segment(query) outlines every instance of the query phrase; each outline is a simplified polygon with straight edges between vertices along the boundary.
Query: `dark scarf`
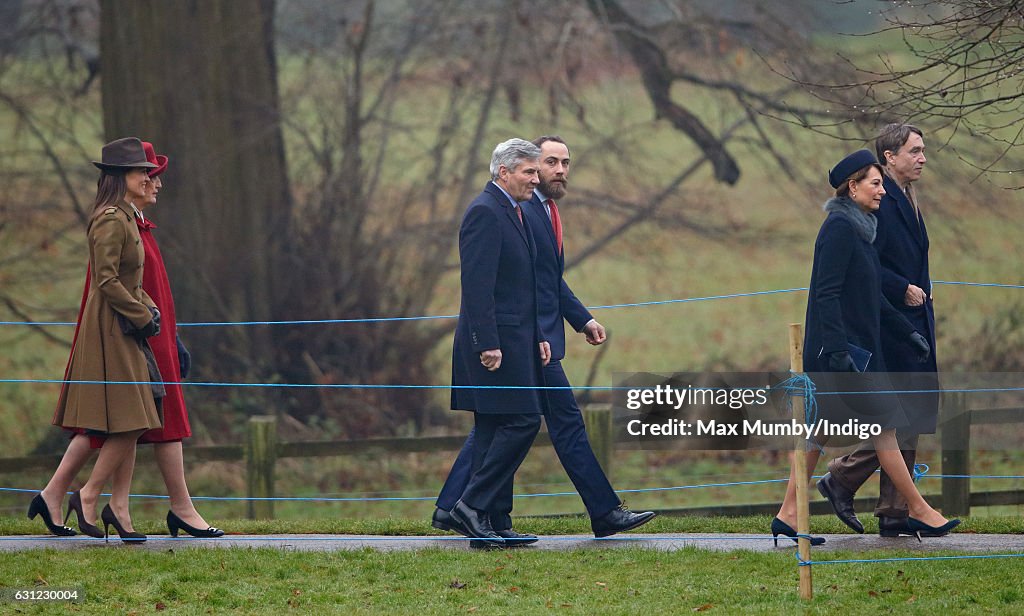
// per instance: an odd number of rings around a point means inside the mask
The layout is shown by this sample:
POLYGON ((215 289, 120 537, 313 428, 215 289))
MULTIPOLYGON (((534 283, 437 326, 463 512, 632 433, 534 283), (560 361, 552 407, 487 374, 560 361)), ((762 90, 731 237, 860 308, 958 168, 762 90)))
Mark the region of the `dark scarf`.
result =
POLYGON ((835 212, 841 215, 851 222, 860 237, 869 243, 873 243, 876 235, 877 223, 876 217, 872 214, 864 212, 851 198, 845 197, 832 197, 824 204, 823 208, 827 213, 835 212))

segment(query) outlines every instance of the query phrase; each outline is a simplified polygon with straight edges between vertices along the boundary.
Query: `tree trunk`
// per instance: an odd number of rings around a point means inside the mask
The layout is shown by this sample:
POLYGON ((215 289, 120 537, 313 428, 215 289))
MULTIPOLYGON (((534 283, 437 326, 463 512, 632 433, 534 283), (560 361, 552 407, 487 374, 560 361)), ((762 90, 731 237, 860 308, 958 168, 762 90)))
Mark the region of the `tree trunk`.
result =
MULTIPOLYGON (((274 0, 198 0, 167 2, 156 0, 101 0, 101 43, 104 132, 108 139, 134 135, 154 143, 157 151, 171 157, 157 205, 149 213, 159 226, 159 239, 175 292, 177 313, 183 321, 244 321, 273 319, 278 298, 288 296, 288 278, 301 273, 287 270, 291 209, 280 120, 273 34, 274 0)), ((265 327, 191 328, 182 335, 201 349, 198 366, 204 376, 238 374, 256 375, 272 363, 271 329, 265 327)))

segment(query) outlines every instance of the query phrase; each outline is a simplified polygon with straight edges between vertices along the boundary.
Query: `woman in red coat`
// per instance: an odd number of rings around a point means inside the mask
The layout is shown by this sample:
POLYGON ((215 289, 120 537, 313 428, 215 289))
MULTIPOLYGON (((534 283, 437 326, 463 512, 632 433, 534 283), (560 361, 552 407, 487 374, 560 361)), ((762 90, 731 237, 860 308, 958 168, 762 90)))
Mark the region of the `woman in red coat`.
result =
MULTIPOLYGON (((143 288, 156 304, 161 314, 161 329, 159 334, 148 339, 165 385, 166 395, 163 399, 163 427, 145 432, 138 442, 153 443, 156 460, 168 491, 170 506, 167 516, 168 531, 175 537, 180 529, 196 537, 218 537, 224 534, 222 530, 210 526, 193 506, 184 475, 182 439, 192 435, 180 384, 181 379, 187 377, 190 366, 190 355, 177 337, 174 303, 163 259, 152 231, 156 226, 143 216, 136 219, 145 252, 146 264, 143 274, 143 288)), ((103 446, 102 439, 78 433, 73 438, 56 472, 41 494, 46 501, 62 499, 74 478, 90 456, 92 450, 103 446)), ((161 174, 167 169, 168 157, 156 154, 151 143, 142 142, 148 160, 157 166, 149 171, 150 178, 143 203, 137 208, 143 213, 157 202, 157 196, 162 187, 161 174)), ((114 476, 115 494, 121 494, 124 502, 111 502, 115 510, 127 511, 127 489, 117 490, 116 486, 127 487, 131 482, 133 468, 126 467, 114 476)), ((119 519, 121 528, 132 529, 131 520, 119 519)), ((88 291, 89 279, 87 275, 85 295, 88 291)))

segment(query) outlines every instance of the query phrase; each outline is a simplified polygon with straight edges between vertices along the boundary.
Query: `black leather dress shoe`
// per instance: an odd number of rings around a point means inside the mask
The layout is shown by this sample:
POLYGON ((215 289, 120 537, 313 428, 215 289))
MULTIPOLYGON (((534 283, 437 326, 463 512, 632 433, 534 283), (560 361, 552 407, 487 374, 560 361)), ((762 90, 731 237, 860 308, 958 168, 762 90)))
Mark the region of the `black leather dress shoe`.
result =
POLYGON ((879 535, 882 537, 898 537, 902 535, 913 536, 914 532, 910 530, 907 517, 901 517, 879 516, 879 535))
MULTIPOLYGON (((509 548, 523 547, 538 541, 538 537, 534 535, 530 534, 519 533, 511 529, 495 530, 494 531, 506 541, 502 547, 509 548)), ((499 546, 490 545, 478 540, 471 540, 470 547, 474 549, 492 549, 499 546)))
POLYGON ((538 542, 538 538, 536 535, 520 533, 510 528, 508 529, 495 530, 495 533, 504 539, 507 547, 518 547, 527 545, 538 542))
POLYGON ((457 533, 468 536, 468 532, 462 526, 449 512, 436 507, 432 517, 432 526, 440 530, 457 532, 457 533))
POLYGON ((833 478, 830 473, 826 473, 817 483, 818 492, 829 501, 837 517, 845 524, 857 533, 864 534, 864 527, 856 515, 853 504, 854 493, 848 490, 833 478))
POLYGON ((652 511, 636 513, 629 510, 623 503, 603 516, 592 520, 591 524, 595 537, 599 538, 634 529, 648 522, 657 515, 652 511))
POLYGON ((497 546, 505 546, 505 540, 492 529, 486 512, 476 510, 467 505, 460 500, 456 504, 451 512, 451 516, 460 526, 451 528, 466 536, 480 541, 486 544, 497 546))

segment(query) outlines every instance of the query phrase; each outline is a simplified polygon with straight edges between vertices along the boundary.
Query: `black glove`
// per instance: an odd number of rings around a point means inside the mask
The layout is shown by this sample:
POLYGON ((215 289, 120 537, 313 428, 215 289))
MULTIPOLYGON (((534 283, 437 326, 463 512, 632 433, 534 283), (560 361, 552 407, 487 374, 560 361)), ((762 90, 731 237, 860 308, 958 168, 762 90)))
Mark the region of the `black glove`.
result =
POLYGON ((143 339, 158 335, 160 332, 160 312, 156 308, 150 307, 149 309, 153 317, 149 323, 137 330, 136 338, 143 339))
POLYGON ((922 363, 927 361, 930 358, 931 350, 929 343, 921 334, 915 331, 910 335, 908 343, 917 354, 917 360, 922 363))
POLYGON ((179 362, 180 376, 183 379, 187 378, 191 368, 191 355, 181 341, 180 338, 176 338, 176 342, 179 362))
POLYGON ((149 309, 153 317, 150 322, 141 328, 135 327, 129 319, 119 312, 114 311, 121 330, 124 334, 135 338, 141 340, 157 335, 160 331, 160 314, 157 309, 150 307, 149 309))
POLYGON ((848 350, 830 353, 828 361, 828 366, 831 371, 838 372, 861 372, 857 368, 848 350))

